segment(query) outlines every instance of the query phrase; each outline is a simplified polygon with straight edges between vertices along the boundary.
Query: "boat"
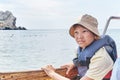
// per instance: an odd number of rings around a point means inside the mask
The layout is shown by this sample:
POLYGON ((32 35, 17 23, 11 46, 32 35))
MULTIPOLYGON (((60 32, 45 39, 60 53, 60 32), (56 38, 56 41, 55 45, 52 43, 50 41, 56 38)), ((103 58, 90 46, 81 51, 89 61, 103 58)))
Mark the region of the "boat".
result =
MULTIPOLYGON (((0 80, 54 80, 48 76, 43 70, 34 70, 32 71, 28 71, 14 72, 0 72, 0 80)), ((56 70, 55 71, 59 74, 70 79, 70 80, 74 80, 74 79, 77 75, 78 73, 76 68, 72 69, 68 75, 66 75, 66 73, 67 69, 65 68, 56 68, 56 70)), ((112 19, 120 19, 120 17, 112 16, 108 19, 108 20, 106 24, 105 28, 103 32, 103 35, 105 35, 107 29, 110 21, 112 19)))
MULTIPOLYGON (((34 70, 32 71, 28 71, 14 72, 1 72, 0 75, 0 80, 54 80, 52 79, 42 70, 34 70)), ((71 70, 72 71, 68 74, 70 75, 66 75, 66 73, 67 69, 65 68, 57 68, 55 71, 59 74, 65 77, 67 77, 71 79, 71 80, 76 77, 74 76, 77 76, 77 69, 73 68, 75 69, 71 70)))

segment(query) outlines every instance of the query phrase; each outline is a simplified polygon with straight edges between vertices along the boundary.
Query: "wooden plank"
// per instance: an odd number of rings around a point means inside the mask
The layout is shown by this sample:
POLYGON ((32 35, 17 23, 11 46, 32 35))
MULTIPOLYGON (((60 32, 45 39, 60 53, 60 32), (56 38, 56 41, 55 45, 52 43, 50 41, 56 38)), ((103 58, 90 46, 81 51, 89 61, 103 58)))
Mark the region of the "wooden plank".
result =
MULTIPOLYGON (((0 75, 0 80, 53 80, 48 76, 47 75, 43 70, 35 70, 33 71, 28 71, 14 72, 1 72, 0 75)), ((58 68, 57 67, 56 72, 63 76, 70 78, 70 79, 77 75, 77 73, 76 69, 74 69, 69 73, 71 74, 67 75, 65 74, 67 70, 68 69, 64 69, 58 68)))

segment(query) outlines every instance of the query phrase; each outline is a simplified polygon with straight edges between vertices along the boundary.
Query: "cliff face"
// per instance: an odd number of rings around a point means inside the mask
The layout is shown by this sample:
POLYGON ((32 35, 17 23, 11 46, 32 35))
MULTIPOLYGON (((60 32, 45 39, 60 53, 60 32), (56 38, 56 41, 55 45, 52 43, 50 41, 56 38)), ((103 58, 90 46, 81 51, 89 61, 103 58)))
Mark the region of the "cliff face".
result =
POLYGON ((26 28, 22 27, 16 27, 16 17, 14 17, 12 13, 9 11, 4 11, 6 12, 0 11, 0 30, 26 30, 26 28))
POLYGON ((5 11, 7 12, 0 11, 0 28, 2 29, 6 27, 13 28, 11 29, 16 28, 16 17, 14 17, 10 11, 5 11))

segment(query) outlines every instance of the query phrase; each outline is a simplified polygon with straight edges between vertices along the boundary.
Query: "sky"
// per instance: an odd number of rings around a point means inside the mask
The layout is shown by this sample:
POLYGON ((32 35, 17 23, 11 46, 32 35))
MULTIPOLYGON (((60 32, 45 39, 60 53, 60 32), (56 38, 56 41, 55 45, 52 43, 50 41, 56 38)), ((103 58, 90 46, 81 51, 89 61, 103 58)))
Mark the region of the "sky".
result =
MULTIPOLYGON (((120 0, 0 0, 0 11, 2 11, 4 12, 8 10, 8 11, 12 12, 13 15, 17 18, 16 22, 16 26, 22 26, 27 28, 28 29, 69 29, 72 24, 76 23, 83 14, 88 14, 93 16, 97 18, 99 23, 99 28, 104 28, 107 20, 110 16, 120 16, 120 0)), ((111 21, 110 26, 110 28, 120 28, 120 21, 113 20, 115 21, 111 21)))

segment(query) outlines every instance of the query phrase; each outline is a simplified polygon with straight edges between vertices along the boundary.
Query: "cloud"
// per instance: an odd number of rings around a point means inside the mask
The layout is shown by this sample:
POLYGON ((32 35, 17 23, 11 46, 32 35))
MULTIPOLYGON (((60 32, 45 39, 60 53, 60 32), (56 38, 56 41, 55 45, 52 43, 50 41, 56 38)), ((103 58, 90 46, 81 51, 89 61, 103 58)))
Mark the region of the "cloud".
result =
POLYGON ((100 25, 104 23, 105 25, 105 20, 110 16, 117 13, 119 14, 120 13, 119 6, 120 6, 117 1, 111 1, 107 0, 103 2, 104 1, 98 1, 94 0, 90 1, 86 0, 52 0, 3 0, 1 1, 0 2, 0 9, 4 11, 7 10, 11 11, 16 18, 17 16, 17 20, 16 22, 18 26, 24 26, 30 28, 64 28, 68 28, 69 25, 72 24, 77 21, 82 14, 87 13, 92 15, 98 18, 100 22, 100 25), (112 3, 115 2, 115 4, 112 3), (105 4, 108 3, 108 5, 105 4))

